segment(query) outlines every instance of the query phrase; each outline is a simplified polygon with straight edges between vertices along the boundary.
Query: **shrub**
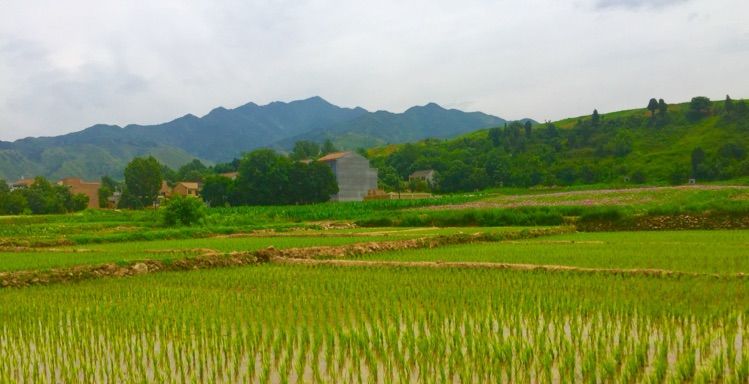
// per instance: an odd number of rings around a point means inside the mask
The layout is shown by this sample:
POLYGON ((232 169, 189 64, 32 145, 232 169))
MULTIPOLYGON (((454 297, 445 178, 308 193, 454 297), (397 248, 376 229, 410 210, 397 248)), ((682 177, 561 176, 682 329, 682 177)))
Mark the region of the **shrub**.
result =
POLYGON ((165 225, 170 226, 184 225, 189 226, 201 222, 206 215, 206 207, 202 201, 193 197, 188 197, 176 196, 170 200, 162 212, 162 218, 165 225))

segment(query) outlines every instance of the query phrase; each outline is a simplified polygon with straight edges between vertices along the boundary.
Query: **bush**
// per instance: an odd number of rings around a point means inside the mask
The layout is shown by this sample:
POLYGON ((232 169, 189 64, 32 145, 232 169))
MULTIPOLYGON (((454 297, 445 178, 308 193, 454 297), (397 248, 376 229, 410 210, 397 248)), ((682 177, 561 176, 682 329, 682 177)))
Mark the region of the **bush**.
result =
POLYGON ((189 226, 200 222, 206 217, 206 208, 203 202, 199 199, 192 197, 188 197, 176 196, 169 201, 162 211, 162 218, 165 225, 170 226, 184 225, 189 226))

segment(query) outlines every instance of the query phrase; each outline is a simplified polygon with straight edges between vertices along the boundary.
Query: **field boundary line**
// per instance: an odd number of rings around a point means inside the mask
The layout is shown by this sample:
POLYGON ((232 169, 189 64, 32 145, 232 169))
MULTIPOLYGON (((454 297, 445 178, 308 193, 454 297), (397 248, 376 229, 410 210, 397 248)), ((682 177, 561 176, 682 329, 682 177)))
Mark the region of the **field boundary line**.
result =
POLYGON ((315 259, 346 258, 382 252, 412 249, 420 249, 479 242, 497 242, 507 240, 527 239, 573 232, 575 227, 553 227, 555 228, 529 229, 513 232, 441 235, 412 239, 357 243, 339 246, 326 246, 278 249, 273 247, 245 252, 222 253, 207 249, 202 253, 195 256, 169 260, 137 260, 127 263, 111 263, 95 265, 83 265, 45 270, 32 270, 0 272, 0 287, 21 287, 78 281, 104 277, 121 277, 168 271, 180 271, 240 266, 271 262, 280 258, 295 259, 315 259))
POLYGON ((703 277, 726 278, 749 278, 749 274, 743 273, 721 274, 678 271, 663 269, 648 269, 636 268, 632 269, 620 268, 599 268, 549 264, 506 263, 488 262, 454 262, 432 261, 403 261, 332 259, 307 259, 276 257, 270 261, 279 264, 314 265, 325 265, 347 267, 403 267, 426 268, 453 268, 476 269, 491 269, 529 271, 598 273, 605 274, 653 276, 657 277, 703 277))

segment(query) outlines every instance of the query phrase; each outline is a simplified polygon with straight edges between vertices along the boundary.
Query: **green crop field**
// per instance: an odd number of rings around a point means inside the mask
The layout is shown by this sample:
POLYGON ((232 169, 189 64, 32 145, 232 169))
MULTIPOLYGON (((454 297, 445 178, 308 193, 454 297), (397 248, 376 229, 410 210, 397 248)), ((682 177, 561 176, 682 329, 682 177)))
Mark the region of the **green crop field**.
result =
POLYGON ((575 232, 574 225, 591 219, 628 220, 642 216, 699 215, 721 212, 731 218, 729 228, 741 227, 748 194, 743 188, 699 187, 619 190, 535 191, 391 203, 211 209, 203 222, 193 227, 164 227, 157 211, 86 212, 70 215, 0 217, 0 382, 164 382, 379 383, 402 382, 457 383, 631 383, 749 383, 749 231, 736 229, 620 232, 575 232), (263 251, 275 256, 260 258, 263 251))
POLYGON ((334 246, 359 243, 409 239, 460 233, 494 233, 519 231, 524 228, 494 228, 376 228, 321 231, 317 230, 296 231, 225 237, 224 236, 188 239, 121 242, 76 246, 69 246, 50 248, 25 248, 15 249, 11 252, 0 249, 0 271, 31 270, 142 260, 172 260, 202 253, 209 249, 219 252, 246 252, 268 247, 283 248, 291 248, 321 246, 334 246))
POLYGON ((368 267, 270 266, 151 275, 122 280, 98 280, 78 284, 0 291, 0 381, 19 381, 22 377, 31 382, 68 381, 280 382, 496 382, 649 381, 746 382, 749 369, 748 325, 749 285, 738 279, 624 277, 612 275, 484 270, 368 267))
POLYGON ((488 262, 519 264, 557 265, 590 268, 625 269, 658 269, 681 272, 724 274, 749 273, 749 232, 736 230, 718 231, 629 232, 601 233, 577 233, 511 242, 458 245, 429 250, 410 250, 389 252, 366 256, 371 260, 405 261, 488 262))

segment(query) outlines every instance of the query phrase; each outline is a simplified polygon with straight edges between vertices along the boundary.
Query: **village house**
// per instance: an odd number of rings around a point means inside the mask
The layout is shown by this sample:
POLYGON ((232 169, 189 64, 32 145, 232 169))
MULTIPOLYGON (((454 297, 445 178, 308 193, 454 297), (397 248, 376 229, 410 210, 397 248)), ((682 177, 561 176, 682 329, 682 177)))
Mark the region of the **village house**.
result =
POLYGON ((361 201, 366 197, 370 190, 377 189, 377 182, 378 180, 377 169, 371 168, 368 159, 354 152, 335 152, 324 156, 317 161, 325 163, 330 166, 336 178, 338 184, 339 192, 331 197, 331 201, 361 201))
POLYGON ((226 172, 228 173, 223 173, 219 174, 220 176, 228 178, 232 180, 236 180, 238 175, 238 172, 226 172))
POLYGON ((10 189, 13 190, 30 187, 33 183, 36 180, 32 179, 23 178, 19 180, 10 185, 10 189))
POLYGON ((79 178, 74 178, 70 177, 68 178, 64 178, 57 182, 57 184, 68 187, 72 194, 83 194, 89 197, 88 208, 99 208, 99 196, 98 191, 101 186, 101 182, 90 182, 84 181, 79 178))
POLYGON ((412 173, 409 177, 409 181, 422 181, 426 182, 430 186, 434 186, 434 182, 436 171, 429 169, 431 170, 418 170, 412 173))
POLYGON ((179 182, 172 188, 171 195, 174 196, 185 196, 198 197, 199 189, 199 184, 196 182, 179 182))

